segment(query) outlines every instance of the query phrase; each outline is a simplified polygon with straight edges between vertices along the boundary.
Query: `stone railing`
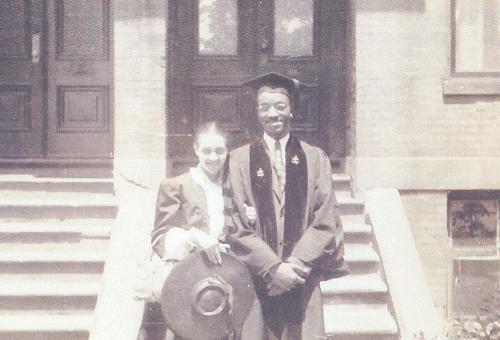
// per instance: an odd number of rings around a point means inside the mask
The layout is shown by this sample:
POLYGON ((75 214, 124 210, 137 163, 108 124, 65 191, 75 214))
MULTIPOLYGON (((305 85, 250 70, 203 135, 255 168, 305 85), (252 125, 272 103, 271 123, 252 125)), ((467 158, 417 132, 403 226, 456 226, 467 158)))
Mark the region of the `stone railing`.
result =
POLYGON ((102 280, 101 291, 99 295, 95 312, 95 327, 90 333, 90 340, 109 340, 113 339, 128 340, 136 340, 141 325, 144 303, 136 300, 134 293, 134 286, 139 262, 146 257, 150 250, 150 234, 153 223, 156 191, 136 185, 122 177, 117 177, 118 186, 119 212, 111 236, 107 259, 105 266, 102 280))
POLYGON ((365 197, 366 208, 371 222, 386 276, 397 321, 400 328, 401 339, 406 340, 418 339, 419 334, 423 334, 426 339, 444 339, 444 322, 434 306, 430 290, 427 285, 422 267, 399 193, 396 189, 376 189, 366 192, 365 197))

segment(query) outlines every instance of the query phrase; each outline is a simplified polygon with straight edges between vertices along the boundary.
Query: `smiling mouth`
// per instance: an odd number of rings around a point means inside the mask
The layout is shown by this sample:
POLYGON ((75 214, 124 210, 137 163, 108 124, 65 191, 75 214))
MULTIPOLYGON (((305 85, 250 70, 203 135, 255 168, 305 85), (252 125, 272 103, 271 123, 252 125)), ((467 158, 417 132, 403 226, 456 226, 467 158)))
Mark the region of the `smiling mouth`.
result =
POLYGON ((281 121, 273 121, 275 122, 271 122, 269 123, 273 126, 282 126, 283 124, 283 122, 281 121))

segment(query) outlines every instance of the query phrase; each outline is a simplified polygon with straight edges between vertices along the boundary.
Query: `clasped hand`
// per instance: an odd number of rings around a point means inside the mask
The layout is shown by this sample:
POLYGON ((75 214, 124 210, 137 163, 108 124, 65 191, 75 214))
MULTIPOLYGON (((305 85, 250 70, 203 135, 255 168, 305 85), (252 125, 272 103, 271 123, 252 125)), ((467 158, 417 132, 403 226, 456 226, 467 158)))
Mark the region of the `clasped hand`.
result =
POLYGON ((275 270, 270 273, 271 279, 267 284, 268 294, 270 296, 274 296, 279 295, 295 287, 296 285, 305 283, 305 279, 299 275, 304 269, 296 264, 287 262, 283 262, 277 266, 275 270))

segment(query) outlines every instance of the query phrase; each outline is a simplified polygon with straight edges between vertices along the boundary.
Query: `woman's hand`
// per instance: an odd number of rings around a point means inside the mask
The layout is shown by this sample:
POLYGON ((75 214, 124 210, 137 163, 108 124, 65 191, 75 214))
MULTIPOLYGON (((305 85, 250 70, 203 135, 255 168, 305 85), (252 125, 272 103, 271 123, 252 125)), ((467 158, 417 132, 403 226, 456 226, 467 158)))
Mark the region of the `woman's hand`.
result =
POLYGON ((221 258, 218 239, 196 228, 191 228, 190 230, 192 241, 196 247, 202 250, 206 255, 209 261, 214 264, 221 264, 222 260, 221 258))
POLYGON ((203 250, 207 257, 210 262, 214 264, 221 264, 222 262, 220 251, 218 244, 217 245, 204 249, 203 250))

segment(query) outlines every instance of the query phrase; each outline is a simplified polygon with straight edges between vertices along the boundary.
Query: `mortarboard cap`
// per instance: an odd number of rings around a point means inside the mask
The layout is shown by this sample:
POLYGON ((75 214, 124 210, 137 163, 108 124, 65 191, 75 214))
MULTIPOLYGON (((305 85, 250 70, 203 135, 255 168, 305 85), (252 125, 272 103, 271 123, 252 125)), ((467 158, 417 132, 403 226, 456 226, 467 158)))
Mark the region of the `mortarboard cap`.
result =
POLYGON ((291 102, 296 102, 298 99, 298 92, 301 87, 305 85, 296 79, 285 76, 274 72, 270 72, 250 79, 243 83, 244 86, 249 86, 256 90, 257 96, 264 88, 273 89, 284 89, 287 91, 275 91, 277 92, 285 94, 289 97, 291 102))

